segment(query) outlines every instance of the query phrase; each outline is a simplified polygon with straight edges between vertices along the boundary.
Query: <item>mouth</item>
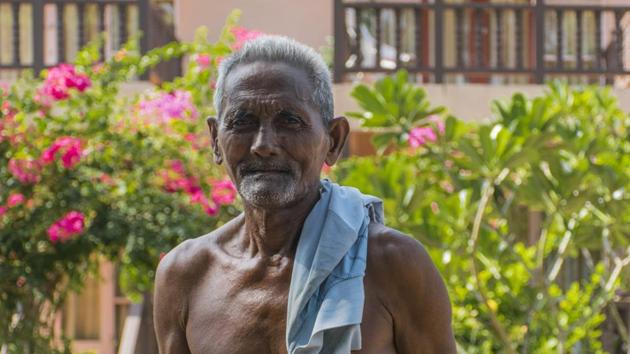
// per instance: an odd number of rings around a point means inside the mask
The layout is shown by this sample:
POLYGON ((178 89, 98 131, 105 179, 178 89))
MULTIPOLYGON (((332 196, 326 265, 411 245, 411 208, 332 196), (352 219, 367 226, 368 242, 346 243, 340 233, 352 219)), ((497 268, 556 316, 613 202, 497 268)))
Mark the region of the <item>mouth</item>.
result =
POLYGON ((258 168, 254 169, 248 169, 243 171, 242 174, 243 177, 249 176, 253 176, 276 175, 290 175, 291 171, 287 169, 267 168, 258 168))
POLYGON ((238 168, 238 174, 242 178, 248 178, 265 179, 269 178, 273 179, 290 177, 295 175, 295 170, 288 162, 282 161, 274 161, 270 160, 266 161, 256 160, 252 160, 248 161, 244 161, 238 168))
POLYGON ((247 176, 266 175, 289 175, 290 173, 289 171, 281 170, 252 170, 248 171, 244 171, 243 176, 247 176))

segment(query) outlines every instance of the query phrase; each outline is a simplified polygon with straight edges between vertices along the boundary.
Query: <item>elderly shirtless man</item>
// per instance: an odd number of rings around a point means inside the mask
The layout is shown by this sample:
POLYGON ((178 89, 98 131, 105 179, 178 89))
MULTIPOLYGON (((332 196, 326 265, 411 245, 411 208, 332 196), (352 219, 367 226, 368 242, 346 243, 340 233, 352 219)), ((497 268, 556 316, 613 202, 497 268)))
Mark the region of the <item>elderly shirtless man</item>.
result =
POLYGON ((442 279, 422 245, 414 239, 383 225, 382 205, 377 198, 364 195, 355 189, 340 186, 319 178, 323 164, 333 165, 339 157, 349 132, 349 122, 343 117, 334 117, 330 75, 321 57, 310 48, 284 37, 266 36, 250 42, 221 63, 215 99, 217 118, 208 119, 216 164, 223 164, 243 200, 243 213, 211 233, 185 242, 174 249, 161 261, 156 275, 154 318, 160 354, 331 353, 455 353, 450 304, 442 279))

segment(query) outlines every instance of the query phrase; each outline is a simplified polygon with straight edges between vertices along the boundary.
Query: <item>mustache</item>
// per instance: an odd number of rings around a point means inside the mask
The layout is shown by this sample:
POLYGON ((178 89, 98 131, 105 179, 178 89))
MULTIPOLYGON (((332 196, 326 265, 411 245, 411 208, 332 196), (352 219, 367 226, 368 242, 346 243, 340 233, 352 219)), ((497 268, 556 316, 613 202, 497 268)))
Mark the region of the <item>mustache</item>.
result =
POLYGON ((295 169, 293 165, 288 163, 274 160, 249 160, 241 163, 238 168, 238 172, 241 176, 256 172, 282 172, 287 173, 294 174, 295 169))

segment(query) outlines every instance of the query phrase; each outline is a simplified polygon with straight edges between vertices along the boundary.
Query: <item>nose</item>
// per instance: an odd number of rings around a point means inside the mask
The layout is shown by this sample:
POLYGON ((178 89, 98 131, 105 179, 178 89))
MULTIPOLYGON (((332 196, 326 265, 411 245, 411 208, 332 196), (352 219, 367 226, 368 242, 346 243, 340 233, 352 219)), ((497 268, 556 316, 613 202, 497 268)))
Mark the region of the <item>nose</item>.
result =
POLYGON ((261 124, 255 136, 252 144, 250 148, 250 152, 261 157, 269 157, 277 154, 278 149, 276 132, 273 127, 267 125, 261 124))

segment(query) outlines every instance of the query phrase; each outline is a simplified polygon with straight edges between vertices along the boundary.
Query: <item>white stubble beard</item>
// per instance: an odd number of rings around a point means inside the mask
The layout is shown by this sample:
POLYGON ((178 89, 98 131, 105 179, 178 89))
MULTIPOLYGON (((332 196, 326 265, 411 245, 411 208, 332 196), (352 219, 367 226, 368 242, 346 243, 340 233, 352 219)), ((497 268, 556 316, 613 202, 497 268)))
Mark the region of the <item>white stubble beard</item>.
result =
POLYGON ((257 206, 264 207, 279 208, 291 204, 295 199, 297 191, 297 178, 291 176, 289 183, 286 183, 281 190, 268 190, 267 186, 269 181, 260 180, 252 176, 247 176, 241 180, 239 192, 244 202, 257 206))

